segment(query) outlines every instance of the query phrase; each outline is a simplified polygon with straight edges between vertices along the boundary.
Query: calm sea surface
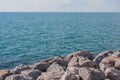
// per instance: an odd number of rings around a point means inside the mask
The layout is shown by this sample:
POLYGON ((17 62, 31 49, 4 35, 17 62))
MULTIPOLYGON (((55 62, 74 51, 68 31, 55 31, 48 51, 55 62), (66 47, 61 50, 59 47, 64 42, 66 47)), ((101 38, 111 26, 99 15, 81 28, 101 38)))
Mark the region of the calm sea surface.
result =
POLYGON ((113 50, 119 50, 120 48, 120 13, 0 13, 0 68, 12 68, 19 64, 31 64, 38 61, 54 56, 65 56, 69 53, 81 50, 88 50, 95 54, 95 55, 102 51, 110 49, 113 50))

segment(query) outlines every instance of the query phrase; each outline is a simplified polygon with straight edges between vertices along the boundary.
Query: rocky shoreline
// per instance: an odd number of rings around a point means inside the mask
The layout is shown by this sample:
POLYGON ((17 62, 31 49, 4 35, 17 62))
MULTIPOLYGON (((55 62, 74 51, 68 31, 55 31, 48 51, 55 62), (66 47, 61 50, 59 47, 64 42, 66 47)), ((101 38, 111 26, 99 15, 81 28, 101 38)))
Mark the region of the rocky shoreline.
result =
POLYGON ((60 57, 61 56, 56 56, 52 58, 39 62, 36 63, 32 65, 22 65, 22 64, 10 70, 0 70, 0 80, 120 80, 120 51, 116 51, 114 52, 109 50, 98 54, 96 57, 88 51, 81 51, 72 53, 67 55, 66 58, 60 57))

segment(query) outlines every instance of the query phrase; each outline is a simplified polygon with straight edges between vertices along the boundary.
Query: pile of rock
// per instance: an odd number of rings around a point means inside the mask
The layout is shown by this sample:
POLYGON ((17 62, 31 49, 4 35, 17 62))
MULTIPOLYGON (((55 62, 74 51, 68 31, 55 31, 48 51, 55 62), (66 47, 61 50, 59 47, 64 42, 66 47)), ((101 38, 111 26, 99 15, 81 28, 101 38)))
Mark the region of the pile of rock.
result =
POLYGON ((32 65, 27 66, 25 65, 20 65, 14 68, 15 69, 7 70, 0 70, 0 80, 120 80, 120 51, 112 52, 114 51, 107 51, 103 52, 96 56, 96 57, 88 51, 81 51, 73 53, 67 55, 67 57, 65 58, 59 56, 55 57, 39 62, 32 65))

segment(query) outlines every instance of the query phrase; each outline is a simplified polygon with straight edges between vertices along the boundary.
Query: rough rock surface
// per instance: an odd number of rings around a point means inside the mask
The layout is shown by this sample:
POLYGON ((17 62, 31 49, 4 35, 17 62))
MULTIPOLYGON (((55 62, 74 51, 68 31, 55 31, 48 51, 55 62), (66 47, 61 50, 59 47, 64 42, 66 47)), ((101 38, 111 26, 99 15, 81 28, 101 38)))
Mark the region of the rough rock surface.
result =
POLYGON ((0 70, 0 80, 2 80, 7 76, 11 73, 10 72, 9 70, 0 70))
POLYGON ((104 73, 97 69, 92 68, 88 68, 84 67, 79 69, 79 74, 82 78, 84 80, 104 80, 105 78, 105 77, 104 73))
POLYGON ((41 73, 42 72, 36 69, 31 69, 29 70, 25 70, 21 72, 21 74, 32 77, 34 79, 36 79, 41 73))
POLYGON ((9 76, 4 79, 7 80, 36 80, 31 77, 27 76, 26 76, 19 74, 16 74, 9 76))
POLYGON ((110 51, 106 51, 99 54, 94 58, 93 54, 92 54, 88 51, 79 51, 74 53, 68 54, 66 58, 58 56, 51 58, 48 59, 40 62, 38 62, 32 65, 27 66, 25 65, 20 65, 14 68, 15 69, 7 70, 0 70, 0 80, 120 80, 120 50, 115 52, 108 50, 110 51))
POLYGON ((15 67, 14 69, 10 70, 10 73, 13 74, 20 74, 21 72, 22 71, 31 69, 30 68, 30 67, 22 64, 20 65, 15 67))

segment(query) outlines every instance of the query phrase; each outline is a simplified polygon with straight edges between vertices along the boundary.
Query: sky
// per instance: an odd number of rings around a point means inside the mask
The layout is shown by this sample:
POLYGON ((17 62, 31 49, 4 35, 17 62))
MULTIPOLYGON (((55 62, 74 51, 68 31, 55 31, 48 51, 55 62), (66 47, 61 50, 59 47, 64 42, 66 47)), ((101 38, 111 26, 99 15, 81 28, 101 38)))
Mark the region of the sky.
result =
POLYGON ((0 12, 120 12, 120 0, 0 0, 0 12))

